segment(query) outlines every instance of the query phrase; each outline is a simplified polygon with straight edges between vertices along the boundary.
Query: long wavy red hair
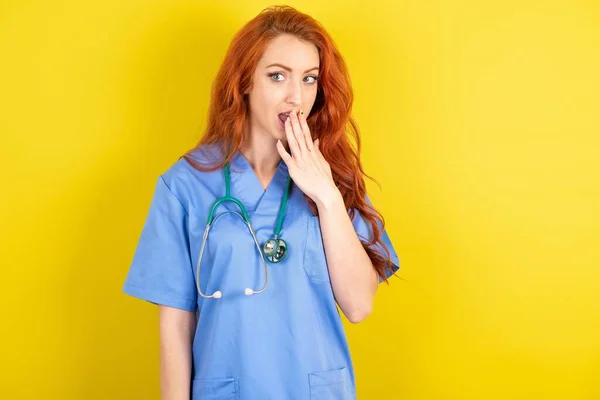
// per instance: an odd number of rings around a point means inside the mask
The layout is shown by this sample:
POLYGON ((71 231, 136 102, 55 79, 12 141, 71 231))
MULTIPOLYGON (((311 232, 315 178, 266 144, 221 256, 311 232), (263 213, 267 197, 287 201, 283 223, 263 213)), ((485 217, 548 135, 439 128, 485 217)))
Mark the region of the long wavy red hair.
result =
MULTIPOLYGON (((379 276, 387 282, 385 271, 392 271, 389 250, 380 239, 385 223, 383 216, 366 202, 366 189, 363 176, 373 179, 364 173, 360 159, 361 145, 359 127, 351 115, 354 96, 346 64, 332 39, 319 22, 289 6, 274 6, 265 9, 243 27, 233 38, 212 87, 211 99, 206 130, 197 145, 183 156, 192 166, 201 171, 213 171, 223 167, 241 146, 244 139, 249 111, 248 94, 251 88, 253 73, 269 41, 282 34, 289 34, 314 44, 318 49, 320 60, 317 96, 307 121, 314 140, 319 139, 321 152, 331 168, 333 178, 343 197, 346 208, 353 219, 356 209, 372 227, 373 236, 371 241, 361 241, 379 276), (216 165, 206 166, 196 162, 190 154, 203 145, 216 146, 224 156, 216 165), (383 257, 371 247, 379 243, 387 255, 383 257)), ((305 195, 313 214, 317 216, 317 208, 314 202, 305 195)))

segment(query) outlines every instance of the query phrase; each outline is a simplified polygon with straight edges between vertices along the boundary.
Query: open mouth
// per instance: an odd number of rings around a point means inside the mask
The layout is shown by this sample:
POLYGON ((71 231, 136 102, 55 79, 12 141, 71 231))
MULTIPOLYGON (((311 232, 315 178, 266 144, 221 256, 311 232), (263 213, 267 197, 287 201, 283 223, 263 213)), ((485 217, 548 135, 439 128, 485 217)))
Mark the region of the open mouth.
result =
POLYGON ((280 120, 283 122, 285 122, 287 119, 289 115, 289 113, 281 113, 278 115, 280 120))

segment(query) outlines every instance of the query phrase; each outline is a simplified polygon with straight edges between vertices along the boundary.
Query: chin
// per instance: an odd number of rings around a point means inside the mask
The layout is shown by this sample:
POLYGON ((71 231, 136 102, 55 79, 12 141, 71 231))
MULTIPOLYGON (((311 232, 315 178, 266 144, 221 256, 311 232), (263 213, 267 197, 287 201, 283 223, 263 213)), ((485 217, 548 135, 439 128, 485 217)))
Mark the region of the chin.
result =
POLYGON ((283 131, 275 130, 272 134, 272 136, 275 141, 280 140, 283 142, 287 141, 287 137, 285 131, 283 131))

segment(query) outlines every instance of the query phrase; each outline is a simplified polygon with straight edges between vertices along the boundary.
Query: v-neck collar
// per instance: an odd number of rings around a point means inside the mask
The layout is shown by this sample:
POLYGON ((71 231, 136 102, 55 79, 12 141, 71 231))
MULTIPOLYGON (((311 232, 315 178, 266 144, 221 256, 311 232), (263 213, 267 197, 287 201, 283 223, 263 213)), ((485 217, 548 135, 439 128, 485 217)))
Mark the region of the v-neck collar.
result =
POLYGON ((244 203, 250 216, 258 211, 259 214, 269 215, 278 213, 280 204, 287 181, 288 173, 288 168, 284 161, 280 160, 275 173, 268 185, 266 191, 262 186, 256 174, 246 159, 238 149, 232 158, 230 163, 231 169, 231 195, 237 198, 244 203))

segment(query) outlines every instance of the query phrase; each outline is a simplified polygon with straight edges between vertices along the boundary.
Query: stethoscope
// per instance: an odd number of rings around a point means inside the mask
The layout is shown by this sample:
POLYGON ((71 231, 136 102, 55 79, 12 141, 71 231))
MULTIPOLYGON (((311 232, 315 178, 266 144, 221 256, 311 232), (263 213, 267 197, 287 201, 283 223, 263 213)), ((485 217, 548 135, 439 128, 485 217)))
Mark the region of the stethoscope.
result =
POLYGON ((290 176, 288 175, 286 187, 282 199, 276 224, 272 238, 266 241, 262 248, 259 244, 248 213, 242 202, 230 195, 230 188, 231 184, 229 163, 225 163, 224 169, 226 192, 225 196, 217 199, 213 204, 210 209, 199 255, 196 268, 196 283, 199 294, 204 298, 213 298, 217 299, 222 297, 222 292, 218 290, 211 295, 205 295, 202 291, 200 285, 200 266, 208 234, 213 225, 221 216, 231 213, 238 215, 246 224, 251 234, 262 261, 264 270, 265 278, 263 287, 257 291, 250 288, 246 288, 244 293, 248 296, 261 293, 265 291, 268 283, 268 273, 265 258, 273 263, 278 263, 282 261, 286 255, 288 250, 288 246, 284 240, 280 238, 282 226, 287 206, 290 187, 292 181, 290 176), (215 217, 215 210, 220 204, 229 201, 234 203, 241 209, 241 214, 236 211, 227 211, 222 213, 215 217))

